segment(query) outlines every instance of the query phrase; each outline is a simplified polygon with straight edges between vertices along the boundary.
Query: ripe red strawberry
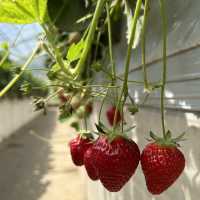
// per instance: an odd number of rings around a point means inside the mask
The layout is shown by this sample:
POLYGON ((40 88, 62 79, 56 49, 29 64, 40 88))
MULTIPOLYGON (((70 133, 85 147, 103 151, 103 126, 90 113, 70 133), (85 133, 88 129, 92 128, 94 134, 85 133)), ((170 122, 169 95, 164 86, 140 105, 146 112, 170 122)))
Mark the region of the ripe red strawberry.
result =
POLYGON ((93 147, 92 145, 85 153, 84 156, 84 165, 86 169, 88 176, 94 181, 99 179, 98 173, 98 169, 97 171, 95 160, 98 156, 97 157, 97 152, 93 147))
POLYGON ((120 190, 129 180, 134 173, 139 163, 140 157, 140 153, 139 149, 137 145, 134 141, 126 139, 121 136, 117 136, 111 141, 110 142, 107 136, 101 136, 96 142, 93 147, 94 151, 93 158, 94 156, 94 164, 96 167, 96 171, 98 174, 100 180, 104 186, 105 188, 111 192, 116 192, 120 190))
POLYGON ((184 156, 180 150, 175 146, 170 146, 162 145, 158 143, 154 142, 147 145, 143 151, 141 157, 141 163, 143 172, 146 180, 146 184, 148 189, 150 193, 155 194, 159 194, 166 190, 169 187, 175 182, 180 175, 184 169, 185 165, 185 160, 184 156))
POLYGON ((91 145, 92 147, 92 143, 91 139, 87 138, 84 138, 79 135, 76 138, 72 139, 69 143, 70 149, 72 160, 73 161, 75 165, 80 166, 84 165, 83 164, 84 154, 91 145))
POLYGON ((116 108, 117 107, 113 106, 109 108, 106 113, 107 117, 108 120, 110 125, 112 126, 114 123, 115 111, 117 112, 116 113, 116 122, 115 123, 118 124, 121 120, 121 114, 119 110, 118 110, 116 111, 116 108))

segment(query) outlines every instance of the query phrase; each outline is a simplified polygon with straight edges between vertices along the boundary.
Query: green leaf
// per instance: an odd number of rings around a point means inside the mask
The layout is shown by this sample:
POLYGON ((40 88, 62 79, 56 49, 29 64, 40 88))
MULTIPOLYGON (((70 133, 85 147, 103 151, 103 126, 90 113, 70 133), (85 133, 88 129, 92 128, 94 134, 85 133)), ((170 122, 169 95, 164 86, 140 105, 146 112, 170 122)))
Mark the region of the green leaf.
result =
POLYGON ((69 125, 77 131, 81 130, 80 129, 80 126, 78 122, 73 122, 69 125))
POLYGON ((4 43, 3 41, 0 45, 0 49, 1 48, 6 51, 9 49, 9 44, 6 40, 4 43))
POLYGON ((27 24, 37 22, 41 24, 44 23, 44 22, 46 18, 47 0, 0 0, 0 22, 8 23, 27 24))
MULTIPOLYGON (((60 66, 57 62, 56 64, 54 64, 48 72, 47 75, 50 80, 52 80, 56 79, 57 75, 61 72, 59 71, 62 71, 60 66)), ((68 68, 70 64, 69 61, 63 60, 63 61, 65 68, 68 68)))
POLYGON ((85 44, 84 40, 82 40, 76 44, 74 43, 70 46, 67 54, 67 59, 71 62, 78 60, 81 56, 82 51, 85 45, 85 44))

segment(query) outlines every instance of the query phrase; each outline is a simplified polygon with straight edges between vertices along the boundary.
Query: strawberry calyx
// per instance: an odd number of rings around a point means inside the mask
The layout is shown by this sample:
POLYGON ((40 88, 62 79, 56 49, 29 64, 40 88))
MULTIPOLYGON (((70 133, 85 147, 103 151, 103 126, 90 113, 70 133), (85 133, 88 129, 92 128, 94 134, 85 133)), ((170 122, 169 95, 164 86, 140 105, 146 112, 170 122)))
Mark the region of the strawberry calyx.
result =
POLYGON ((87 130, 80 130, 79 132, 80 138, 93 140, 94 138, 91 132, 87 130))
POLYGON ((129 128, 126 130, 123 131, 125 132, 121 132, 119 129, 115 129, 114 131, 110 129, 108 129, 102 122, 98 122, 100 123, 94 125, 96 126, 98 133, 96 134, 101 135, 103 135, 107 137, 109 142, 111 142, 117 138, 120 137, 122 137, 127 140, 131 140, 130 139, 126 133, 130 131, 131 130, 137 126, 133 126, 129 128))
POLYGON ((156 141, 154 142, 162 146, 177 147, 181 146, 179 144, 179 142, 186 140, 184 139, 185 133, 186 132, 184 132, 177 137, 173 138, 172 135, 172 134, 170 130, 168 130, 165 135, 165 137, 159 137, 151 131, 150 132, 150 137, 151 137, 150 141, 153 141, 151 140, 156 141))

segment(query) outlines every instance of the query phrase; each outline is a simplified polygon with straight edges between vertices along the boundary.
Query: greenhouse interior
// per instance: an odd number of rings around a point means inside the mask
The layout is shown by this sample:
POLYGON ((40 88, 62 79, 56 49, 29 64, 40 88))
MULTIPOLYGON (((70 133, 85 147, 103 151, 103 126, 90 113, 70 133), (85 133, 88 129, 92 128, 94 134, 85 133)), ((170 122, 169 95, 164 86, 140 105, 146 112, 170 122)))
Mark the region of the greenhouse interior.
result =
POLYGON ((194 0, 77 0, 0 0, 0 7, 0 194, 0 200, 176 200, 198 200, 200 195, 200 49, 200 19, 199 15, 200 1, 194 0))

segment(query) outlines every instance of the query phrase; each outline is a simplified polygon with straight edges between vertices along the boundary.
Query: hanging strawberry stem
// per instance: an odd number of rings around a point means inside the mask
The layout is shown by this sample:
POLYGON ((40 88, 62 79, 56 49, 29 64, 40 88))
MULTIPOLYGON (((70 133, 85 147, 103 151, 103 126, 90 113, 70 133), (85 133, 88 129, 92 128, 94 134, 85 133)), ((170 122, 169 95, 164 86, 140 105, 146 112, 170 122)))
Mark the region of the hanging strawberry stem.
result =
MULTIPOLYGON (((131 58, 131 52, 133 44, 135 37, 137 22, 140 12, 142 5, 142 0, 137 0, 136 6, 134 14, 132 23, 131 32, 129 43, 128 45, 126 59, 124 73, 124 79, 123 84, 120 95, 118 99, 117 105, 116 108, 117 108, 115 112, 114 120, 113 133, 116 128, 116 123, 117 111, 120 110, 120 103, 122 107, 122 109, 125 103, 128 92, 128 79, 129 69, 131 58), (123 96, 124 96, 123 102, 122 100, 123 96), (122 105, 121 102, 121 100, 122 101, 122 105)), ((123 120, 122 118, 122 122, 123 124, 123 120)))
POLYGON ((108 30, 108 39, 109 49, 109 53, 111 65, 112 73, 111 72, 112 76, 112 84, 114 85, 116 81, 116 74, 115 63, 113 58, 112 45, 112 36, 111 23, 109 9, 109 5, 110 4, 106 3, 107 18, 108 30))
POLYGON ((167 20, 165 8, 165 0, 160 0, 160 7, 161 11, 162 25, 163 43, 163 67, 162 76, 161 93, 160 103, 161 105, 161 118, 162 126, 163 136, 165 140, 166 138, 165 121, 165 113, 164 115, 165 110, 164 106, 165 100, 164 102, 165 94, 166 79, 167 73, 167 20))
POLYGON ((148 12, 149 0, 146 0, 145 3, 144 14, 144 18, 142 32, 142 38, 141 42, 142 46, 142 60, 143 68, 144 84, 144 90, 148 92, 152 89, 150 87, 149 85, 147 76, 146 63, 146 30, 147 22, 148 12))
POLYGON ((43 29, 45 33, 51 49, 53 51, 53 55, 55 59, 56 63, 58 63, 58 64, 63 72, 67 75, 70 75, 69 67, 68 69, 66 65, 65 67, 64 61, 61 54, 60 49, 56 46, 55 41, 55 32, 56 32, 52 24, 50 23, 45 26, 46 25, 42 25, 43 29))
POLYGON ((184 140, 184 137, 185 133, 183 133, 179 136, 175 138, 172 138, 172 134, 170 130, 167 130, 166 132, 165 125, 165 100, 164 102, 165 96, 165 92, 167 73, 167 19, 165 7, 165 0, 160 0, 160 7, 162 23, 163 44, 162 47, 163 47, 162 51, 163 55, 163 68, 162 73, 161 90, 160 105, 161 103, 161 121, 162 127, 163 137, 159 137, 157 136, 152 132, 150 132, 150 135, 152 139, 158 143, 163 146, 177 146, 179 145, 178 142, 184 140))

